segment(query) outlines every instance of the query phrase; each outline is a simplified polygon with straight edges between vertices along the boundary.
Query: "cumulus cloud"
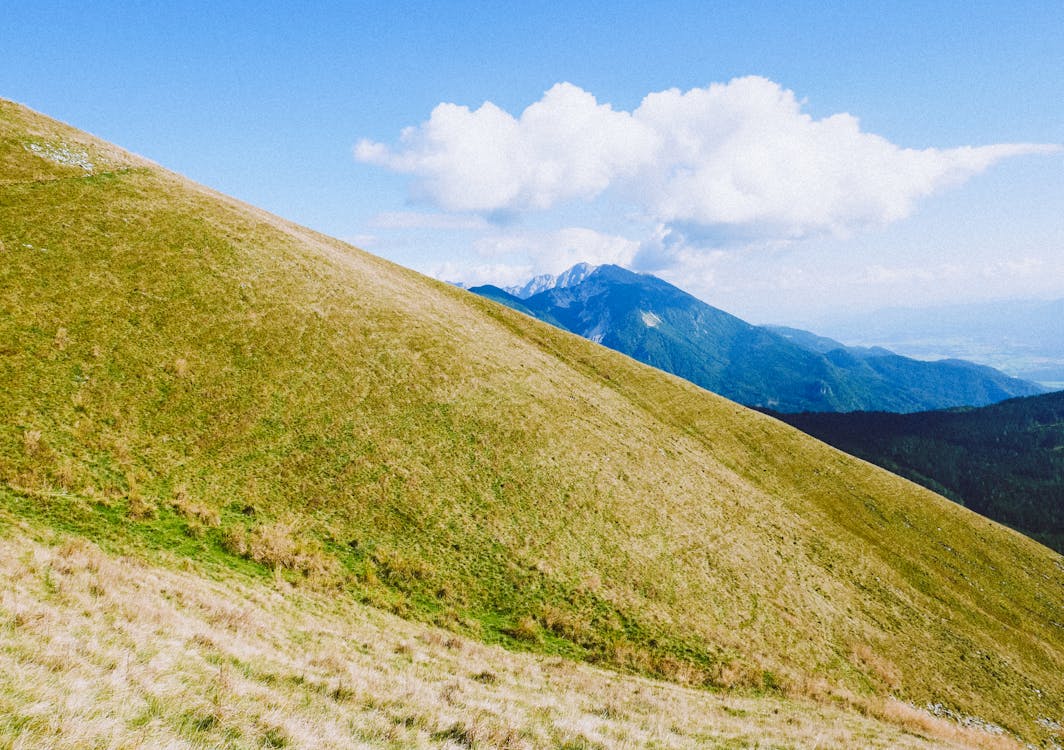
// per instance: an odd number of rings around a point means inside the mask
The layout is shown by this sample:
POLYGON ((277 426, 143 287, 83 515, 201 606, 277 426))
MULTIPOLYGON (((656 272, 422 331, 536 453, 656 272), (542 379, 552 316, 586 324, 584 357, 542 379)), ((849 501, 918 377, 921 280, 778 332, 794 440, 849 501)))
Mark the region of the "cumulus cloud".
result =
POLYGON ((516 118, 488 101, 476 110, 446 102, 437 106, 423 125, 403 129, 398 150, 364 139, 355 146, 356 159, 417 175, 421 192, 445 209, 459 211, 481 211, 545 209, 564 199, 592 199, 618 179, 631 174, 655 155, 656 135, 631 115, 597 103, 591 94, 569 83, 559 83, 516 118))
POLYGON ((817 120, 805 112, 794 93, 763 77, 747 77, 684 92, 674 89, 648 94, 633 112, 616 110, 573 84, 558 83, 516 117, 489 102, 474 110, 454 104, 439 104, 425 123, 404 129, 395 147, 363 139, 354 150, 358 160, 413 175, 415 193, 446 210, 488 214, 544 210, 568 201, 592 201, 604 196, 630 204, 653 222, 682 229, 688 237, 702 230, 721 231, 723 236, 794 239, 824 233, 839 235, 908 217, 920 199, 972 177, 1002 159, 1018 155, 1059 151, 1059 145, 1007 144, 943 149, 905 149, 878 135, 861 131, 858 119, 844 113, 817 120))

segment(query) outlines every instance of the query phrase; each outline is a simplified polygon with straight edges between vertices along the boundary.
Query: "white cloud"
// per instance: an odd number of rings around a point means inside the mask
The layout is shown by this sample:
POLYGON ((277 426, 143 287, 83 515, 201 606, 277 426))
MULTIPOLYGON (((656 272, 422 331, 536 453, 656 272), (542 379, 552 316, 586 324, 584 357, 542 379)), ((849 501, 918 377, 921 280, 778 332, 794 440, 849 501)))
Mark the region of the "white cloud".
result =
POLYGON ((546 273, 557 274, 578 263, 632 265, 640 243, 620 236, 606 234, 582 227, 568 227, 554 231, 512 231, 487 234, 475 240, 472 246, 473 257, 464 261, 453 260, 426 267, 426 272, 442 280, 463 282, 470 285, 489 283, 500 285, 520 284, 535 275, 546 273))
POLYGON ((1059 151, 1059 145, 1013 144, 921 150, 902 148, 877 135, 861 131, 857 118, 844 113, 817 120, 804 112, 794 93, 765 78, 747 77, 684 92, 675 89, 649 94, 633 112, 618 111, 573 84, 558 83, 516 118, 488 101, 476 110, 453 104, 439 104, 425 123, 402 131, 397 149, 363 139, 354 149, 357 159, 415 176, 414 192, 446 210, 488 214, 548 209, 567 201, 624 200, 652 221, 681 229, 690 237, 699 230, 722 231, 724 236, 764 239, 791 239, 826 233, 843 236, 853 231, 887 224, 910 215, 919 199, 963 181, 1003 159, 1016 155, 1059 151))
POLYGON ((379 239, 377 236, 370 234, 357 234, 342 238, 348 243, 362 249, 371 248, 377 245, 379 239))
POLYGON ((1029 286, 1031 281, 1046 276, 1056 279, 1060 277, 1043 258, 1026 256, 1013 259, 996 260, 984 259, 962 263, 954 262, 937 263, 929 266, 888 266, 881 264, 872 264, 853 276, 854 285, 881 286, 913 286, 920 283, 930 285, 943 285, 952 283, 982 290, 986 290, 995 286, 1005 287, 1018 280, 1026 282, 1025 286, 1029 286))
POLYGON ((595 265, 611 263, 622 265, 630 265, 639 248, 639 243, 621 236, 604 234, 590 229, 579 227, 571 227, 549 232, 514 232, 483 237, 473 244, 477 254, 483 257, 518 257, 527 259, 537 273, 558 273, 581 261, 595 265))
POLYGON ((558 83, 521 114, 519 120, 488 101, 476 110, 446 102, 437 106, 426 123, 402 130, 399 152, 378 143, 362 140, 354 147, 358 160, 417 175, 421 192, 446 210, 491 212, 549 208, 561 200, 594 198, 618 178, 629 175, 652 158, 656 148, 655 135, 628 113, 615 111, 608 105, 599 105, 591 94, 568 83, 558 83))
POLYGON ((425 269, 425 272, 439 280, 451 283, 461 283, 471 287, 489 284, 502 287, 520 284, 526 281, 535 274, 531 265, 491 264, 479 264, 473 265, 452 261, 446 261, 425 269))
POLYGON ((405 211, 380 213, 372 218, 369 223, 372 227, 380 229, 431 229, 454 230, 480 230, 488 228, 489 224, 483 217, 472 215, 460 215, 440 213, 425 213, 405 211))

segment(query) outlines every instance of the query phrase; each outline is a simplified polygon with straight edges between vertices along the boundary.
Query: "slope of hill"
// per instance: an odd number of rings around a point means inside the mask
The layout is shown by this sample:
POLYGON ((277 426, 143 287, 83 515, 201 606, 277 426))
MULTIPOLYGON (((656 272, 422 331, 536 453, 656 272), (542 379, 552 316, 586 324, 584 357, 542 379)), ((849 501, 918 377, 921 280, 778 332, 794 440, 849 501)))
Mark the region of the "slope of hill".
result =
POLYGON ((12 624, 0 653, 0 746, 81 750, 86 747, 159 748, 163 747, 426 748, 574 748, 653 747, 673 749, 714 747, 867 748, 918 750, 1015 745, 901 702, 887 702, 890 723, 806 699, 726 695, 608 671, 564 659, 510 653, 333 596, 238 575, 221 568, 180 570, 107 554, 79 538, 53 538, 45 545, 18 532, 0 538, 0 616, 12 624))
MULTIPOLYGON (((1050 741, 1064 712, 1063 563, 1057 554, 914 485, 834 450, 785 425, 570 334, 226 198, 14 104, 1 102, 0 115, 0 506, 5 516, 30 527, 90 537, 107 552, 135 553, 320 589, 335 599, 349 597, 484 640, 702 686, 819 697, 886 716, 892 695, 920 706, 932 704, 1031 741, 1050 741)), ((3 701, 20 706, 32 700, 9 681, 3 701)))
POLYGON ((924 362, 899 356, 883 349, 850 348, 802 330, 754 326, 709 305, 654 276, 634 273, 616 266, 589 267, 585 263, 560 276, 557 285, 540 279, 533 287, 542 290, 519 299, 488 286, 471 290, 578 334, 744 404, 785 412, 879 410, 906 412, 962 405, 984 405, 1015 396, 1045 392, 1040 386, 1011 378, 990 368, 959 361, 924 362))
POLYGON ((876 413, 775 415, 781 419, 834 446, 905 476, 978 512, 1024 533, 1064 553, 1064 391, 1045 395, 1016 399, 977 409, 940 411, 903 415, 876 413))

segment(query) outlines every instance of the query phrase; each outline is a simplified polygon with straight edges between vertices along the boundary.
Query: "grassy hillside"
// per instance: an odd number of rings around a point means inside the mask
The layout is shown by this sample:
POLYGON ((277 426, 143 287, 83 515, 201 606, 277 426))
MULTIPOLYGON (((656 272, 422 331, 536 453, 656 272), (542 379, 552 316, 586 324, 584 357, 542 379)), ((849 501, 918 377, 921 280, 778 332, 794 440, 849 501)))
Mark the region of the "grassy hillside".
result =
POLYGON ((905 415, 878 413, 780 415, 780 418, 837 447, 918 482, 986 516, 1017 529, 1060 552, 1064 552, 1064 391, 1040 396, 1016 399, 977 409, 937 411, 905 415))
POLYGON ((104 554, 94 545, 77 538, 31 539, 21 530, 0 538, 0 614, 8 624, 0 651, 0 746, 81 750, 86 747, 159 748, 478 748, 599 750, 612 747, 713 748, 871 748, 917 750, 1015 745, 896 700, 885 705, 888 722, 808 700, 726 695, 611 672, 560 658, 516 654, 405 620, 345 599, 250 578, 219 568, 182 570, 104 554))
POLYGON ((817 697, 882 713, 891 694, 921 706, 932 702, 1032 741, 1048 741, 1064 713, 1064 562, 1057 554, 907 482, 842 454, 778 422, 567 333, 226 198, 13 104, 0 102, 0 509, 33 527, 89 536, 107 552, 175 555, 243 574, 294 582, 495 643, 578 659, 694 685, 817 697))

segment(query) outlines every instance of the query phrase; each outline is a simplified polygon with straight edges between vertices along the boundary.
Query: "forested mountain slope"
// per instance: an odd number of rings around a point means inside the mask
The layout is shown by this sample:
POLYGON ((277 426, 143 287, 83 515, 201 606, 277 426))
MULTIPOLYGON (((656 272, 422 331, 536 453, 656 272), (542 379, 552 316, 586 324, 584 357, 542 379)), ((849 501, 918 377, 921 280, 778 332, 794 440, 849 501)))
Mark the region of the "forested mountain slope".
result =
POLYGON ((779 418, 832 445, 909 478, 980 513, 1019 530, 1057 550, 1064 553, 1064 391, 1044 395, 1011 400, 978 409, 936 411, 904 415, 876 413, 777 415, 779 418))

